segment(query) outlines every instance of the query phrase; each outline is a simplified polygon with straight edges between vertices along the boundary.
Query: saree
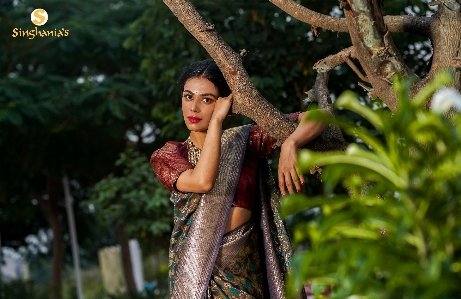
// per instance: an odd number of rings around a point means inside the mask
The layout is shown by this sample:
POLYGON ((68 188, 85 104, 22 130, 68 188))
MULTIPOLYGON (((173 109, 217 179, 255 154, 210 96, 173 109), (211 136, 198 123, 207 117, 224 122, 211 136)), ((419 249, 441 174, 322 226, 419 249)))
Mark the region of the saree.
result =
POLYGON ((269 174, 267 161, 258 168, 258 207, 253 212, 253 220, 223 236, 224 231, 238 182, 250 127, 249 125, 225 130, 220 141, 222 145, 218 177, 212 190, 206 194, 172 192, 170 199, 174 206, 174 226, 170 242, 169 257, 169 280, 170 298, 182 299, 197 298, 260 298, 264 297, 277 298, 284 298, 284 277, 289 268, 291 252, 288 236, 279 214, 279 196, 273 179, 269 174), (236 277, 235 272, 236 268, 243 275, 236 277), (247 263, 238 263, 244 259, 247 263))

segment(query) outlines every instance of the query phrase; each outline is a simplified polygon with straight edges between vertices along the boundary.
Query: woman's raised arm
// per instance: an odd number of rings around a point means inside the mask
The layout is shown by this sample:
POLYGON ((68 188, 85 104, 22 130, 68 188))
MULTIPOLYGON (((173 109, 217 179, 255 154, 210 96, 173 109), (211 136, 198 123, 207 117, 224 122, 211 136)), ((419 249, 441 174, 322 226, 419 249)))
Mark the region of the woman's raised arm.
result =
POLYGON ((187 170, 181 173, 177 181, 175 186, 177 190, 183 192, 206 193, 210 191, 213 187, 218 174, 219 166, 219 162, 221 151, 221 145, 222 123, 228 114, 232 101, 232 94, 227 97, 220 97, 216 102, 215 106, 208 128, 199 159, 194 169, 187 170))

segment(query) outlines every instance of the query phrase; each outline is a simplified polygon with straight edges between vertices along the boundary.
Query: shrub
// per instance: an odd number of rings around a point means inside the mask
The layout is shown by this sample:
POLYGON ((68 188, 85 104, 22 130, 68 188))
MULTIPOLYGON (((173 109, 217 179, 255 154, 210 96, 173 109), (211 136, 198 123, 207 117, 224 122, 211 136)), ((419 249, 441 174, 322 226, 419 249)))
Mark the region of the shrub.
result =
MULTIPOLYGON (((365 129, 343 120, 328 119, 341 126, 344 132, 353 136, 361 143, 351 143, 345 152, 315 153, 304 149, 299 156, 299 167, 304 171, 315 165, 324 166, 322 177, 324 185, 324 195, 317 197, 294 196, 286 199, 281 205, 284 216, 299 213, 304 210, 316 207, 319 211, 315 220, 298 224, 294 231, 294 246, 309 239, 310 248, 295 255, 292 274, 288 280, 288 293, 292 296, 299 285, 308 281, 333 288, 330 298, 458 298, 461 293, 461 180, 461 117, 457 114, 447 117, 444 109, 426 110, 425 103, 437 89, 452 82, 449 74, 441 74, 410 101, 408 89, 408 80, 398 79, 394 81, 394 87, 399 96, 399 108, 392 114, 386 107, 374 110, 362 105, 353 93, 345 92, 335 103, 336 108, 347 109, 360 114, 383 135, 379 138, 365 129), (340 183, 348 191, 349 195, 335 193, 335 189, 340 183)), ((310 119, 325 120, 324 116, 310 112, 310 119)), ((322 288, 317 288, 315 298, 322 298, 322 288)), ((451 99, 452 104, 460 99, 451 99)))

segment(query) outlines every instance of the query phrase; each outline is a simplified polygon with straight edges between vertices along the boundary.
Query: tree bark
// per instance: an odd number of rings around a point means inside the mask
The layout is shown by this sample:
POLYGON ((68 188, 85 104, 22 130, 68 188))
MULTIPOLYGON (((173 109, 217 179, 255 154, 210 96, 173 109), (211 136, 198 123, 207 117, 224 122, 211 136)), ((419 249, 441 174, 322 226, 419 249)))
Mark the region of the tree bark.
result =
POLYGON ((354 47, 351 47, 344 49, 334 55, 331 55, 325 58, 320 60, 314 64, 313 68, 318 72, 327 72, 336 67, 346 62, 348 57, 349 58, 356 58, 354 47))
POLYGON ((343 6, 353 46, 356 52, 356 56, 360 63, 369 81, 373 88, 370 92, 370 96, 374 98, 381 98, 386 105, 392 110, 397 109, 397 98, 394 92, 393 93, 391 80, 394 74, 399 74, 406 77, 415 75, 407 66, 400 55, 384 22, 381 10, 376 0, 347 0, 343 6))
POLYGON ((118 241, 121 247, 121 254, 123 270, 125 282, 126 282, 127 290, 130 295, 137 293, 137 289, 134 278, 133 268, 131 260, 131 253, 129 245, 129 240, 125 233, 125 225, 117 225, 117 235, 118 241))
POLYGON ((49 176, 48 175, 47 180, 47 185, 48 199, 44 199, 38 192, 32 192, 32 196, 36 199, 39 205, 46 217, 51 227, 53 236, 52 245, 52 262, 51 285, 51 290, 50 299, 62 299, 62 274, 64 262, 64 252, 63 231, 59 209, 60 180, 49 176))

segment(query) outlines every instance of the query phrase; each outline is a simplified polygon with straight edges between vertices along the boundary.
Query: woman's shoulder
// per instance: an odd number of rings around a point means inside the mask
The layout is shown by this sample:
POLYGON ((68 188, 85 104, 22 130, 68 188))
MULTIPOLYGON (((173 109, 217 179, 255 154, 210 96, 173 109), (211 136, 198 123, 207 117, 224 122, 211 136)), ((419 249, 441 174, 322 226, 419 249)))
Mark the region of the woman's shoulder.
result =
POLYGON ((167 142, 166 142, 164 146, 159 149, 158 149, 152 153, 151 160, 161 159, 165 157, 165 156, 178 155, 183 157, 187 157, 187 145, 185 142, 169 141, 167 142))
POLYGON ((160 151, 164 151, 169 152, 179 150, 177 149, 187 148, 187 146, 186 142, 171 141, 167 141, 163 147, 155 151, 155 152, 160 151))

